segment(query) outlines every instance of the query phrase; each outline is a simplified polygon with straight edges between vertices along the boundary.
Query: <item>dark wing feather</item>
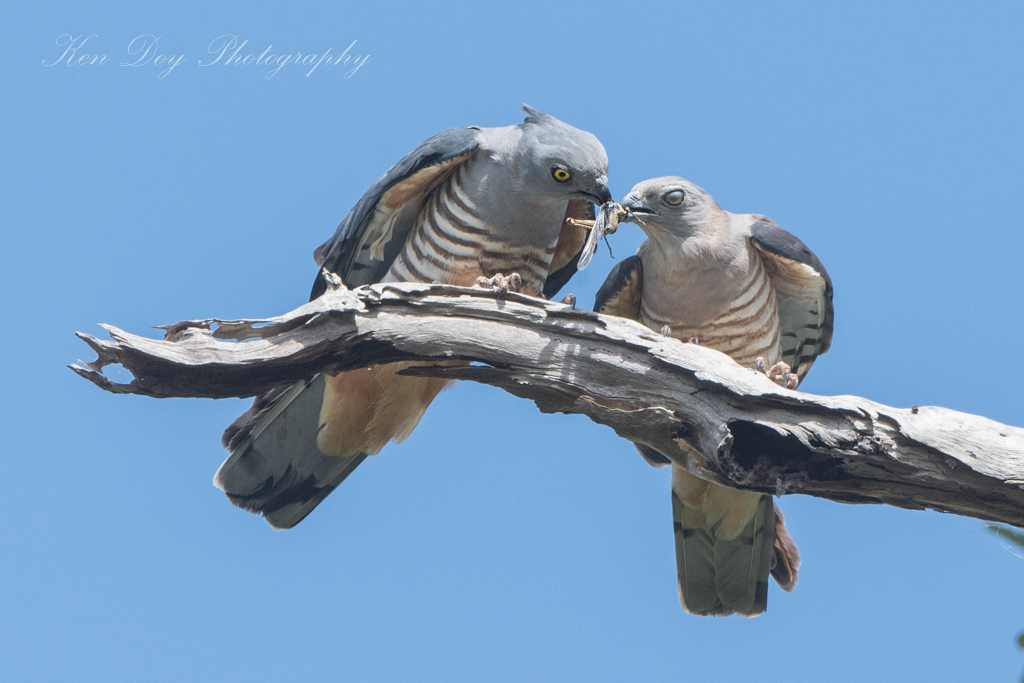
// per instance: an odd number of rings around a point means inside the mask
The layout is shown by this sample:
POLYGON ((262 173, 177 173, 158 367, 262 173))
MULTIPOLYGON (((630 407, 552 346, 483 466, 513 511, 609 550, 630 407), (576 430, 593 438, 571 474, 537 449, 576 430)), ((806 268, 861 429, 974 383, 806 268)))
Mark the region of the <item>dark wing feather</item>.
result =
MULTIPOLYGON (((598 313, 639 320, 643 280, 642 263, 638 255, 633 255, 616 264, 597 293, 593 310, 598 313)), ((654 467, 659 468, 671 465, 671 460, 651 447, 638 443, 633 444, 647 463, 654 467)))
MULTIPOLYGON (((312 378, 274 389, 256 398, 252 408, 236 420, 225 433, 222 441, 231 454, 216 473, 215 482, 236 506, 263 514, 275 528, 288 528, 298 523, 357 467, 365 455, 348 458, 325 456, 315 444, 324 389, 322 374, 312 378)), ((397 163, 370 187, 341 223, 333 236, 313 253, 317 264, 335 273, 350 287, 377 282, 385 275, 403 245, 426 196, 444 178, 478 149, 478 127, 452 129, 433 136, 397 163)), ((320 296, 327 288, 321 271, 314 282, 311 299, 320 296)))
POLYGON ((777 294, 782 338, 782 358, 802 381, 817 357, 827 352, 831 344, 833 328, 833 288, 829 274, 817 256, 800 240, 766 217, 751 225, 751 241, 760 252, 777 294))
POLYGON ((312 378, 272 390, 256 399, 252 408, 233 423, 224 434, 223 443, 231 453, 214 477, 214 483, 225 492, 233 504, 254 513, 262 513, 274 529, 292 528, 307 515, 365 459, 365 454, 348 457, 327 456, 316 446, 320 409, 324 393, 324 375, 318 374, 312 378))
POLYGON ((578 270, 577 265, 590 230, 569 220, 595 220, 595 206, 589 202, 581 200, 571 200, 568 204, 562 227, 543 290, 544 297, 550 299, 561 289, 578 270))
MULTIPOLYGON (((479 127, 464 127, 445 131, 430 138, 394 165, 372 185, 341 222, 334 235, 313 253, 317 264, 339 275, 348 287, 379 282, 387 272, 402 246, 425 196, 460 163, 468 159, 479 147, 479 127)), ((327 290, 321 273, 313 285, 312 300, 327 290)))
POLYGON ((643 280, 642 265, 639 256, 634 255, 623 260, 614 267, 597 293, 593 310, 598 313, 627 318, 635 320, 639 319, 643 280))

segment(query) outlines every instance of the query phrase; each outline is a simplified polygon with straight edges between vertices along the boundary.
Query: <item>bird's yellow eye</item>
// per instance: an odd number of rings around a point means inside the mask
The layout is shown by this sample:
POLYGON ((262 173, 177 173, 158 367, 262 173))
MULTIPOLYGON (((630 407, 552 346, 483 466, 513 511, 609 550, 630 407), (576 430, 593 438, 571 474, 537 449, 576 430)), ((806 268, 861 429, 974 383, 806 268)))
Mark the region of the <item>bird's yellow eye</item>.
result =
POLYGON ((554 167, 552 170, 552 175, 554 179, 558 182, 563 183, 569 181, 572 177, 570 172, 564 168, 558 167, 554 167))
POLYGON ((681 190, 674 190, 667 193, 664 197, 665 202, 671 205, 676 206, 682 203, 685 198, 685 193, 681 190))

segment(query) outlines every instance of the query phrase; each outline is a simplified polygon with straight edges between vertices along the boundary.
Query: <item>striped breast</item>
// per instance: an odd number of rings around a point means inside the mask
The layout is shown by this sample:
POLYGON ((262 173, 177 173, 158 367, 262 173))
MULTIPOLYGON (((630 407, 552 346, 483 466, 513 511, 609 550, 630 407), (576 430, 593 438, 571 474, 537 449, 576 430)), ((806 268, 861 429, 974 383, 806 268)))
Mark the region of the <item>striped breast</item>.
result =
POLYGON ((671 336, 683 340, 697 337, 699 345, 715 349, 729 356, 739 364, 751 368, 760 356, 770 365, 781 359, 780 339, 781 335, 776 294, 772 282, 760 258, 755 258, 738 295, 717 316, 700 323, 674 319, 670 313, 650 310, 646 298, 641 302, 640 319, 643 324, 654 330, 660 330, 667 324, 671 329, 671 336))
POLYGON ((537 295, 542 290, 554 252, 558 234, 551 235, 550 244, 540 245, 513 244, 498 238, 496 229, 483 220, 470 193, 464 187, 464 165, 459 165, 449 177, 432 191, 424 203, 404 247, 384 278, 384 282, 434 282, 464 285, 472 284, 478 276, 491 277, 498 273, 509 274, 516 271, 523 279, 522 292, 537 295))

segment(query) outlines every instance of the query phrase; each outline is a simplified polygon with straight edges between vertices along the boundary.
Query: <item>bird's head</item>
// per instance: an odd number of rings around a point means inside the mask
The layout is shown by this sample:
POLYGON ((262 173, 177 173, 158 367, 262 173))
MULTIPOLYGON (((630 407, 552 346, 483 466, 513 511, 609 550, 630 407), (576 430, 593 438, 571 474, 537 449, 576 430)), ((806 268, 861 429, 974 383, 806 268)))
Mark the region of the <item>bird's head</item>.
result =
POLYGON ((608 159, 604 148, 594 135, 571 126, 553 117, 524 105, 523 109, 528 115, 522 127, 520 171, 532 190, 553 198, 569 200, 583 200, 600 205, 612 200, 607 184, 608 159))
POLYGON ((652 239, 669 235, 677 238, 686 239, 708 225, 721 210, 717 203, 704 189, 680 177, 668 176, 646 180, 636 185, 620 203, 626 213, 625 222, 634 222, 652 239))

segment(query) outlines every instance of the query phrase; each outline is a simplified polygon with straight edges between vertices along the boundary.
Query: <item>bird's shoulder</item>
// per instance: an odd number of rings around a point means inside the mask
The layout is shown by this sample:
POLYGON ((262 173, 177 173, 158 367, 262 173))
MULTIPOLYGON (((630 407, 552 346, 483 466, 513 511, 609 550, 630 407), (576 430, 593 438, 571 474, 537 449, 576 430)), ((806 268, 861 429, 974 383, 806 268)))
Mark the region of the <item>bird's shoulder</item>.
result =
POLYGON ((639 319, 643 284, 643 266, 640 255, 636 254, 621 261, 614 267, 597 293, 593 310, 599 313, 634 319, 639 319))
MULTIPOLYGON (((479 149, 480 127, 470 126, 447 130, 430 137, 388 169, 364 194, 341 222, 332 237, 314 251, 314 259, 319 266, 339 275, 350 287, 378 281, 389 268, 397 252, 396 246, 404 242, 410 227, 407 206, 418 208, 428 193, 460 164, 469 161, 479 149)), ((322 275, 318 275, 312 294, 313 299, 325 290, 322 275)))

